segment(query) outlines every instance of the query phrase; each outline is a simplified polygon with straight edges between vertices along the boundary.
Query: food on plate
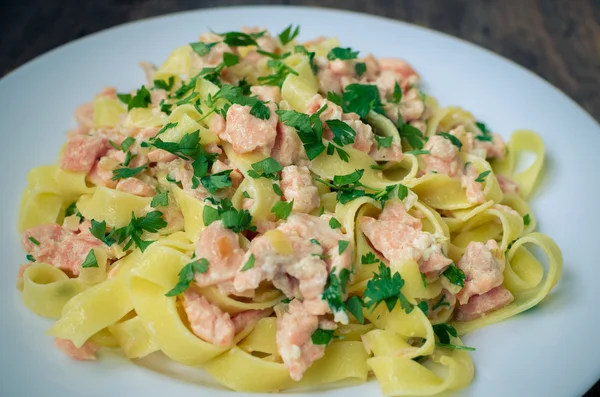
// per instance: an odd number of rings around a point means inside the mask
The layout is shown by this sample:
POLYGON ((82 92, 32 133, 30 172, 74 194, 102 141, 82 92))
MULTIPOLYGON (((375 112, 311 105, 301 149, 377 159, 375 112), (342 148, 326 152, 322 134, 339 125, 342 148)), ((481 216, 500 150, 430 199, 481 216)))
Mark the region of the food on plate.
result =
POLYGON ((506 319, 538 304, 558 281, 562 266, 561 252, 551 238, 535 231, 536 220, 527 202, 543 167, 544 144, 534 131, 516 130, 508 142, 459 106, 443 107, 419 88, 421 76, 402 58, 379 58, 341 45, 336 38, 322 38, 299 44, 299 28, 290 26, 277 36, 258 28, 200 35, 199 41, 175 49, 160 67, 142 63, 148 83, 127 93, 108 87, 74 111, 77 127, 70 132, 56 164, 30 170, 18 219, 28 263, 20 265, 17 284, 26 306, 36 314, 58 320, 49 330, 58 348, 75 360, 95 360, 101 349, 116 348, 133 361, 158 352, 183 365, 202 367, 227 388, 249 392, 270 392, 350 379, 365 381, 373 374, 386 395, 431 395, 468 386, 475 370, 462 336, 468 332, 506 319), (516 162, 523 152, 532 152, 536 159, 526 170, 516 171, 516 162), (547 268, 533 255, 535 246, 547 257, 547 268))

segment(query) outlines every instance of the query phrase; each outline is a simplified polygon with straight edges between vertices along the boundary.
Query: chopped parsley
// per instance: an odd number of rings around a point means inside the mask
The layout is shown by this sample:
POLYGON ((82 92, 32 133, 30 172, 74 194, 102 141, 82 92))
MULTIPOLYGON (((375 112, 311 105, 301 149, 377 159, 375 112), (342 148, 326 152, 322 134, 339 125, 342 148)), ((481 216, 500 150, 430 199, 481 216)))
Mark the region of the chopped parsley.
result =
POLYGON ((135 168, 122 168, 116 169, 112 171, 113 175, 111 179, 111 180, 115 181, 120 179, 124 179, 133 177, 137 175, 145 170, 148 164, 144 164, 140 166, 135 168))
POLYGON ((321 245, 319 241, 313 238, 314 239, 310 239, 310 242, 314 244, 319 246, 321 245))
POLYGON ((279 196, 283 196, 283 191, 282 191, 280 186, 276 183, 273 183, 272 186, 274 192, 279 196))
POLYGON ((530 225, 531 221, 531 218, 529 213, 528 213, 523 216, 523 222, 525 226, 526 226, 530 225))
POLYGON ((120 147, 123 152, 127 152, 131 146, 135 143, 136 139, 132 137, 128 137, 122 142, 120 147))
POLYGON ((422 150, 412 150, 404 152, 404 154, 421 155, 429 155, 431 154, 429 150, 424 150, 420 149, 422 150))
POLYGON ((230 178, 230 174, 233 170, 225 170, 220 172, 209 175, 204 176, 200 178, 200 182, 207 191, 212 194, 216 194, 218 190, 223 188, 232 186, 232 182, 230 178))
POLYGON ((447 269, 443 272, 443 276, 447 278, 450 283, 457 285, 464 288, 464 284, 466 277, 465 273, 458 267, 452 262, 447 269))
POLYGON ((278 35, 282 45, 284 46, 291 42, 292 41, 299 35, 300 31, 300 26, 296 26, 295 30, 292 24, 290 24, 285 30, 278 35))
POLYGON ((432 311, 434 311, 439 308, 442 307, 449 307, 450 305, 450 303, 446 301, 446 294, 442 294, 442 295, 438 302, 435 303, 432 307, 432 311))
POLYGON ((398 104, 401 102, 402 96, 403 95, 402 90, 397 81, 395 83, 394 89, 392 94, 392 98, 391 102, 394 103, 398 104))
MULTIPOLYGON (((238 104, 242 106, 250 106, 250 114, 262 120, 268 120, 270 117, 270 109, 266 106, 264 102, 255 97, 248 97, 243 94, 243 89, 240 87, 227 84, 224 84, 219 91, 213 95, 209 95, 207 101, 207 106, 213 106, 218 99, 224 99, 234 104, 238 104)), ((228 110, 228 107, 224 108, 228 110)))
POLYGON ((329 226, 333 229, 337 229, 342 227, 342 224, 334 217, 332 217, 329 221, 329 226))
POLYGON ((263 85, 268 85, 281 87, 284 81, 289 74, 295 75, 299 75, 296 71, 289 66, 282 62, 278 60, 271 59, 267 62, 267 66, 273 68, 273 73, 269 75, 265 76, 260 76, 257 80, 263 85))
POLYGON ((281 54, 277 54, 262 50, 258 49, 257 52, 258 53, 262 55, 266 56, 273 59, 279 60, 284 59, 290 56, 291 54, 290 52, 286 52, 281 54))
POLYGON ((151 207, 155 208, 161 206, 167 206, 168 204, 168 191, 163 191, 154 196, 151 202, 151 207))
POLYGON ((32 236, 30 236, 29 238, 28 236, 29 241, 33 243, 34 245, 39 246, 40 246, 40 242, 32 236))
POLYGON ((449 133, 445 132, 440 132, 437 134, 449 140, 454 145, 459 148, 459 151, 462 147, 462 142, 455 136, 449 133))
POLYGON ((72 203, 66 208, 65 213, 65 217, 71 216, 76 214, 78 210, 77 211, 76 201, 75 201, 72 203))
POLYGON ((254 254, 251 254, 248 259, 244 265, 241 269, 241 271, 246 271, 254 267, 255 262, 255 258, 254 254))
POLYGON ((315 52, 309 52, 305 47, 301 45, 298 45, 294 47, 294 53, 301 53, 307 55, 309 62, 309 64, 314 75, 318 74, 318 68, 316 64, 314 62, 314 58, 316 54, 315 52))
POLYGON ((487 170, 479 174, 477 178, 476 177, 475 182, 477 182, 481 183, 485 182, 486 177, 491 173, 491 170, 487 170))
POLYGON ((174 85, 175 81, 175 80, 174 76, 170 76, 168 80, 155 80, 153 81, 155 90, 156 89, 161 89, 166 91, 170 91, 174 85))
POLYGON ((364 324, 364 316, 363 311, 364 303, 359 296, 353 296, 346 300, 345 304, 346 310, 350 312, 356 319, 360 324, 364 324))
POLYGON ((338 240, 338 254, 340 255, 346 250, 350 243, 348 240, 338 240))
POLYGON ((167 226, 167 222, 162 217, 162 212, 158 211, 152 211, 142 217, 137 218, 132 211, 132 219, 128 225, 117 229, 113 229, 106 238, 109 238, 121 244, 128 240, 122 250, 127 250, 134 244, 143 252, 153 241, 142 240, 141 237, 143 232, 155 233, 159 230, 167 226))
POLYGON ((392 136, 386 137, 382 137, 378 135, 374 134, 374 137, 377 143, 377 148, 378 150, 383 147, 383 148, 387 148, 391 146, 393 142, 393 138, 392 136))
POLYGON ((27 253, 26 258, 27 260, 31 262, 35 262, 36 261, 34 257, 32 256, 34 255, 28 254, 27 253))
POLYGON ((424 146, 424 142, 428 140, 419 129, 407 123, 402 123, 400 113, 399 116, 399 125, 398 129, 401 137, 405 139, 413 149, 421 150, 424 146))
MULTIPOLYGON (((137 90, 135 96, 131 97, 129 101, 127 102, 128 106, 128 111, 134 108, 146 108, 150 105, 151 101, 151 94, 145 86, 143 86, 137 90)), ((118 98, 124 101, 125 97, 121 98, 118 98)))
POLYGON ((341 105, 345 113, 355 113, 364 118, 371 110, 384 115, 383 105, 382 105, 378 89, 376 85, 365 85, 354 83, 345 87, 345 90, 342 95, 341 105))
POLYGON ((356 132, 346 123, 340 120, 327 120, 326 123, 331 130, 334 136, 333 141, 338 145, 343 146, 352 144, 355 142, 356 132))
POLYGON ((485 141, 489 142, 493 141, 493 137, 490 135, 478 135, 474 138, 480 141, 485 141))
POLYGON ((199 42, 195 42, 189 44, 191 48, 196 54, 200 56, 204 56, 208 54, 211 50, 217 43, 218 42, 210 43, 199 42))
POLYGON ((266 178, 274 180, 279 180, 279 173, 284 169, 276 160, 271 157, 269 157, 255 163, 251 164, 252 170, 248 170, 248 176, 255 179, 260 178, 266 178))
POLYGON ((239 210, 235 209, 229 199, 223 198, 216 209, 208 205, 205 205, 203 211, 203 222, 205 226, 208 226, 215 221, 220 220, 223 222, 224 227, 230 229, 236 233, 240 233, 246 230, 252 231, 256 231, 256 227, 251 225, 252 217, 248 210, 243 209, 239 210))
POLYGON ((409 193, 409 188, 402 184, 398 184, 398 199, 402 200, 406 198, 407 197, 409 193))
POLYGON ((429 309, 428 304, 426 301, 422 301, 417 304, 417 305, 421 311, 426 315, 424 316, 428 316, 429 309))
POLYGON ((350 271, 347 269, 342 269, 339 274, 339 276, 332 271, 328 276, 327 283, 321 298, 326 301, 333 312, 339 312, 345 309, 343 297, 346 291, 346 286, 350 276, 350 271))
POLYGON ((450 336, 454 337, 458 337, 458 332, 454 327, 449 324, 445 323, 433 325, 433 330, 439 341, 440 342, 436 342, 436 346, 441 347, 459 350, 463 350, 474 351, 475 349, 471 347, 459 345, 455 345, 450 343, 450 336))
POLYGON ((244 198, 251 199, 251 198, 250 194, 246 191, 242 191, 244 192, 242 194, 244 198))
POLYGON ((127 105, 128 105, 132 98, 132 95, 128 93, 117 93, 117 98, 123 103, 127 105))
POLYGON ((89 229, 90 233, 95 237, 100 240, 105 244, 110 247, 115 241, 110 237, 110 233, 107 233, 107 225, 105 221, 99 222, 92 218, 91 222, 91 226, 89 229))
POLYGON ((246 34, 246 33, 231 31, 233 32, 228 32, 221 34, 217 34, 223 37, 223 42, 228 45, 234 47, 257 45, 255 38, 258 38, 265 34, 264 32, 252 34, 246 34))
POLYGON ((336 47, 332 49, 331 49, 327 55, 327 59, 330 60, 340 59, 341 60, 347 60, 356 59, 359 53, 359 51, 354 51, 350 48, 346 48, 336 47))
POLYGON ((93 249, 91 249, 88 253, 84 261, 81 265, 82 268, 86 268, 99 267, 95 253, 93 249))
POLYGON ((365 306, 373 311, 380 303, 384 302, 389 312, 391 312, 399 301, 403 310, 408 314, 415 308, 402 293, 401 290, 405 282, 398 271, 392 276, 390 268, 380 261, 379 268, 379 274, 374 274, 374 276, 367 284, 364 294, 365 306))
POLYGON ((360 77, 366 72, 367 68, 366 64, 363 62, 357 62, 355 65, 355 73, 356 73, 358 77, 360 77))
POLYGON ((361 256, 361 264, 365 265, 374 264, 378 262, 379 262, 374 253, 372 252, 368 252, 368 253, 361 256))
POLYGON ((179 280, 175 287, 166 293, 165 296, 176 296, 186 291, 190 284, 194 278, 194 273, 206 273, 208 270, 209 264, 208 260, 204 258, 199 259, 185 265, 178 274, 179 280))
POLYGON ((315 345, 328 345, 333 338, 334 334, 334 330, 326 330, 319 328, 317 328, 313 333, 311 336, 312 343, 315 345))
POLYGON ((274 213, 277 218, 283 220, 287 220, 292 211, 293 207, 294 199, 290 202, 280 201, 275 204, 271 209, 271 213, 274 213))
POLYGON ((477 120, 476 125, 481 131, 484 135, 489 135, 491 134, 491 130, 489 129, 485 123, 478 121, 477 120))
POLYGON ((306 114, 297 112, 293 110, 277 110, 276 112, 280 117, 281 122, 288 126, 295 128, 305 150, 309 160, 313 160, 326 149, 322 141, 323 131, 323 127, 319 115, 325 110, 326 106, 325 104, 319 111, 310 116, 306 114))

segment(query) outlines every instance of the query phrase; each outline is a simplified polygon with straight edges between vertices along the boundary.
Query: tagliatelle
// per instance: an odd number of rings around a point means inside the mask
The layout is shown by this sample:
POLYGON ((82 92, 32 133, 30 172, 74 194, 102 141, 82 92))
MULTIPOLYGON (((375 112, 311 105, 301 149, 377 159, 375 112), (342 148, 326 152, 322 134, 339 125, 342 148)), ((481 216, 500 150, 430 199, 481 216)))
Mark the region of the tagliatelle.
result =
POLYGON ((457 106, 444 107, 418 89, 420 77, 404 60, 362 57, 333 38, 296 43, 297 30, 291 26, 277 37, 258 29, 201 35, 200 41, 175 49, 158 69, 145 64, 148 84, 126 94, 108 88, 75 112, 79 124, 60 153, 58 164, 38 167, 28 173, 17 225, 30 263, 22 265, 17 284, 25 306, 38 315, 58 320, 47 332, 65 352, 78 359, 93 359, 95 347, 120 349, 132 361, 160 352, 160 358, 203 369, 224 386, 240 392, 272 392, 336 383, 359 383, 374 377, 387 396, 434 395, 467 387, 476 372, 461 335, 506 319, 537 305, 561 278, 563 256, 552 238, 535 231, 537 221, 528 202, 543 171, 545 149, 541 137, 529 130, 516 131, 507 143, 469 112, 457 106), (522 166, 528 154, 535 157, 529 166, 522 166))

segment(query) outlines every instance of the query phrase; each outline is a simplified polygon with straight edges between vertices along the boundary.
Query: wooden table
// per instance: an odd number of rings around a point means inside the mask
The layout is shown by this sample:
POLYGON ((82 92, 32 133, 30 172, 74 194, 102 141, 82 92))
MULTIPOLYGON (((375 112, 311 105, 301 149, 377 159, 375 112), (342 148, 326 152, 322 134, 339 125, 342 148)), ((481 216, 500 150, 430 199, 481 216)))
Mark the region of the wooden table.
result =
MULTIPOLYGON (((596 120, 600 120, 600 0, 358 0, 262 0, 249 2, 255 4, 275 4, 314 5, 351 10, 384 16, 424 26, 459 37, 491 50, 531 70, 561 89, 590 113, 596 120)), ((19 0, 0 5, 4 22, 0 27, 1 44, 0 49, 0 75, 5 74, 40 54, 72 40, 109 27, 130 21, 172 12, 207 7, 247 4, 244 0, 114 0, 106 1, 84 0, 19 0)), ((600 381, 586 396, 600 395, 600 381)))

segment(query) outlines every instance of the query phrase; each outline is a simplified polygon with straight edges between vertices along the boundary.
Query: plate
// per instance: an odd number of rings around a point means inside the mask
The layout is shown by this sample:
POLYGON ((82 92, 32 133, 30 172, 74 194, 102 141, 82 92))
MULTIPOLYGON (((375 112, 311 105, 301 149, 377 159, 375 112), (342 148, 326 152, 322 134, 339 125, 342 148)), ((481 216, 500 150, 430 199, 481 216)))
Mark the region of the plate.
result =
MULTIPOLYGON (((600 126, 564 94, 539 77, 497 55, 457 39, 427 29, 382 18, 341 11, 295 7, 252 7, 215 9, 175 14, 128 24, 88 36, 47 53, 4 77, 0 82, 0 179, 3 184, 0 200, 1 249, 3 261, 0 271, 0 352, 2 394, 14 396, 140 396, 184 395, 209 393, 213 396, 240 395, 219 388, 202 376, 195 383, 185 382, 131 363, 117 355, 103 355, 97 363, 77 363, 62 355, 44 332, 51 323, 30 313, 23 305, 15 285, 19 264, 26 262, 16 229, 19 198, 24 188, 26 172, 32 167, 54 162, 68 129, 74 127, 73 109, 110 84, 123 91, 138 87, 145 81, 137 63, 143 59, 160 64, 174 47, 194 40, 207 29, 218 31, 238 30, 245 25, 256 25, 279 32, 292 22, 302 26, 301 41, 322 35, 339 37, 343 45, 381 56, 405 58, 422 74, 424 91, 436 96, 442 105, 459 104, 508 138, 515 129, 528 128, 540 133, 548 147, 545 179, 531 203, 542 231, 554 238, 563 251, 565 266, 562 280, 547 299, 536 308, 504 322, 468 335, 463 342, 478 349, 472 355, 476 368, 475 382, 456 396, 580 396, 600 377, 600 344, 595 342, 600 325, 597 262, 599 212, 594 209, 600 192, 596 153, 600 145, 600 126)), ((321 396, 382 396, 376 381, 361 385, 323 391, 321 396)), ((194 378, 181 372, 180 377, 194 378)))

